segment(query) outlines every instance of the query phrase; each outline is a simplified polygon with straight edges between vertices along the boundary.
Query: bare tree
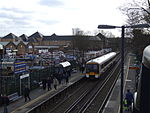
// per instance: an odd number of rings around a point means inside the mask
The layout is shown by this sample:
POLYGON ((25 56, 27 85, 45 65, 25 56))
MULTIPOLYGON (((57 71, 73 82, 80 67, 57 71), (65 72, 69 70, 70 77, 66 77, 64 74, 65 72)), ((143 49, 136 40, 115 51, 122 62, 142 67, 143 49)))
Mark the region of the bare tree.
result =
POLYGON ((147 22, 150 23, 150 17, 149 19, 150 13, 150 4, 149 0, 140 0, 136 1, 138 0, 133 0, 132 2, 125 4, 123 5, 125 6, 121 6, 120 9, 124 15, 125 14, 127 17, 127 24, 131 25, 140 24, 138 23, 143 23, 147 22))
MULTIPOLYGON (((121 12, 127 16, 127 25, 134 25, 139 24, 146 23, 150 24, 150 1, 148 0, 133 0, 132 2, 128 3, 125 5, 121 7, 120 6, 120 10, 123 11, 121 12)), ((145 30, 139 29, 125 29, 127 30, 126 32, 128 35, 129 36, 133 38, 131 48, 132 46, 132 51, 133 49, 138 52, 143 51, 143 48, 150 43, 148 32, 149 32, 149 29, 143 29, 145 30)))

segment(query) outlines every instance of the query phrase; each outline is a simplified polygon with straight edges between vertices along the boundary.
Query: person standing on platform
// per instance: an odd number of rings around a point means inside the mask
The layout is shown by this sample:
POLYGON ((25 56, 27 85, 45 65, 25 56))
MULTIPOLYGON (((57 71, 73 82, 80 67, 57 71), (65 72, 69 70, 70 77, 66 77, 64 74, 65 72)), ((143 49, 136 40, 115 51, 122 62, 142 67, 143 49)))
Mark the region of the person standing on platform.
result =
POLYGON ((56 77, 54 77, 53 82, 55 90, 57 90, 58 81, 56 77))
POLYGON ((24 94, 25 102, 26 102, 28 97, 29 101, 31 100, 30 95, 29 97, 30 91, 30 89, 26 86, 25 85, 24 94))
POLYGON ((46 90, 46 84, 47 80, 45 78, 41 80, 43 81, 42 82, 43 90, 46 90))
POLYGON ((48 91, 51 90, 52 78, 52 76, 51 76, 49 77, 48 77, 47 81, 48 91))
POLYGON ((2 113, 8 113, 8 111, 7 107, 9 104, 9 100, 8 96, 4 95, 2 98, 4 106, 4 112, 2 113))
POLYGON ((127 111, 128 109, 127 104, 127 100, 126 97, 123 101, 123 110, 127 111))
POLYGON ((1 94, 0 95, 0 106, 2 106, 3 102, 3 98, 1 94))
POLYGON ((68 84, 69 82, 69 75, 68 71, 65 71, 64 73, 65 79, 65 83, 68 84))
POLYGON ((84 72, 85 66, 86 65, 82 64, 82 74, 84 72))
POLYGON ((128 88, 126 95, 126 97, 125 97, 127 101, 127 106, 129 111, 131 108, 131 106, 134 100, 133 94, 131 93, 129 89, 128 88))

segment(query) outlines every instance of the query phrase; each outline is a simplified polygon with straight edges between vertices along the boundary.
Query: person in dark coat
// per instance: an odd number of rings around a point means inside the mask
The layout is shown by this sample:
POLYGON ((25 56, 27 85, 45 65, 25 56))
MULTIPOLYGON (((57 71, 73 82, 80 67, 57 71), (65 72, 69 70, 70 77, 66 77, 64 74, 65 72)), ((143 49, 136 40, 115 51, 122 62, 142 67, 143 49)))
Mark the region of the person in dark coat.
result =
POLYGON ((65 80, 66 84, 70 83, 69 82, 69 75, 68 71, 66 72, 64 72, 65 80))
POLYGON ((83 74, 85 67, 85 66, 83 63, 81 69, 83 74))
POLYGON ((9 100, 8 96, 4 95, 2 98, 2 99, 4 106, 4 112, 2 113, 8 113, 8 111, 7 107, 9 104, 9 100))
POLYGON ((129 110, 131 106, 131 105, 134 100, 133 94, 131 93, 129 89, 128 88, 126 95, 126 97, 125 97, 127 101, 127 106, 129 110))
POLYGON ((42 82, 43 90, 46 90, 46 86, 47 80, 46 79, 42 79, 42 82))
POLYGON ((57 90, 58 81, 56 77, 54 77, 53 82, 55 90, 57 90))
POLYGON ((1 107, 3 103, 3 99, 1 93, 0 95, 0 105, 1 107))
POLYGON ((48 77, 47 81, 48 91, 51 90, 52 79, 51 75, 50 77, 48 77))
POLYGON ((30 91, 30 89, 26 86, 25 85, 24 94, 25 102, 26 102, 28 97, 29 101, 31 100, 30 95, 29 97, 30 91))
POLYGON ((5 105, 9 105, 9 100, 8 96, 4 95, 3 97, 2 95, 2 103, 5 105))

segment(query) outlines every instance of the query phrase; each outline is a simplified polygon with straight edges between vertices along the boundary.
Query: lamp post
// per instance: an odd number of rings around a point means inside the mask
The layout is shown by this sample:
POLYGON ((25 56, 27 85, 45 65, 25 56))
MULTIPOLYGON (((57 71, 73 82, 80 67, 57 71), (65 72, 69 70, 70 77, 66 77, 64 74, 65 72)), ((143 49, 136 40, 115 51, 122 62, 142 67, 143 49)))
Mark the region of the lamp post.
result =
POLYGON ((0 44, 0 86, 1 84, 0 91, 0 96, 2 93, 2 76, 1 78, 2 74, 2 61, 3 49, 3 45, 0 44))
POLYGON ((120 96, 120 113, 123 113, 123 93, 124 79, 124 33, 125 35, 124 31, 125 33, 125 28, 149 28, 150 26, 150 25, 146 24, 137 24, 137 25, 123 26, 119 26, 105 25, 98 25, 98 29, 110 29, 121 28, 122 32, 121 33, 121 87, 120 91, 121 89, 120 96))

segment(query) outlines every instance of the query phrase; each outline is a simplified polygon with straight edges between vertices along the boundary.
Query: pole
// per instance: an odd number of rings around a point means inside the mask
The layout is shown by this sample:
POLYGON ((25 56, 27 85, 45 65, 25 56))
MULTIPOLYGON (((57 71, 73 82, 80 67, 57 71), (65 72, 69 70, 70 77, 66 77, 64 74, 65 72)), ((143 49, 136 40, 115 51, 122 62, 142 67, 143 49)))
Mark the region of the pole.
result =
POLYGON ((120 100, 120 113, 123 113, 123 91, 124 77, 124 34, 125 26, 120 27, 122 28, 121 39, 121 87, 120 100))
POLYGON ((0 49, 0 96, 2 93, 2 63, 3 53, 3 49, 0 49))

